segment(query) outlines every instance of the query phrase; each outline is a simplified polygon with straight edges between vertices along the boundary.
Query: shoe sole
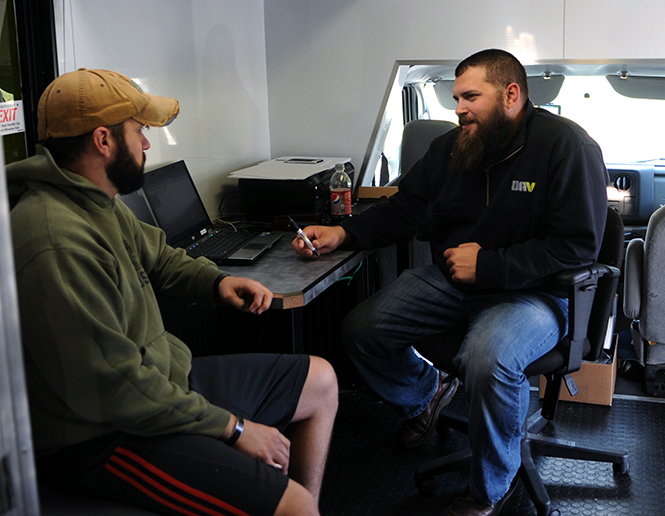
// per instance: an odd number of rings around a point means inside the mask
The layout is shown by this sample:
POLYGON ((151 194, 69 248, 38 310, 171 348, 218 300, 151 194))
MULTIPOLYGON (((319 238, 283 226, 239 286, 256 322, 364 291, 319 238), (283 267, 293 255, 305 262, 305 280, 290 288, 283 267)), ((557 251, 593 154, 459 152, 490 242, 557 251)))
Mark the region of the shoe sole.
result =
POLYGON ((403 442, 404 447, 408 449, 412 449, 421 445, 429 439, 435 431, 440 413, 442 409, 449 405, 456 392, 459 385, 459 381, 458 378, 453 378, 451 386, 446 394, 441 398, 432 418, 430 428, 417 439, 409 442, 410 443, 403 442))

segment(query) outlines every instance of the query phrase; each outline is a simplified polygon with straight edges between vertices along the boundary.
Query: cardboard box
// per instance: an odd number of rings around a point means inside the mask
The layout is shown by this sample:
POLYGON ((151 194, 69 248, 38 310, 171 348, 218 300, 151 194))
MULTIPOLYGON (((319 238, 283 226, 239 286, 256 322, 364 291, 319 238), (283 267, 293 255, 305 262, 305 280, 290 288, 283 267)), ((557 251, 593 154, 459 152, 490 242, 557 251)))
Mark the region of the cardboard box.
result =
MULTIPOLYGON (((613 347, 612 360, 610 363, 603 363, 583 361, 580 370, 572 374, 579 391, 575 397, 571 396, 563 382, 559 399, 562 400, 601 405, 611 406, 616 380, 617 362, 616 358, 617 348, 616 343, 613 347)), ((539 394, 541 398, 543 397, 546 383, 545 378, 541 375, 539 386, 539 394)))

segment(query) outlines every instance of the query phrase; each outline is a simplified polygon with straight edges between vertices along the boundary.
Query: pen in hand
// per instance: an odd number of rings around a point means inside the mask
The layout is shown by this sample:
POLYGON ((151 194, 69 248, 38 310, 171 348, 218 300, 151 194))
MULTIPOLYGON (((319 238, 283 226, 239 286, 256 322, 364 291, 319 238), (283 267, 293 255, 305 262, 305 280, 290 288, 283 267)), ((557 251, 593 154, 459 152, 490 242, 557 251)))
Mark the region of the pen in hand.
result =
POLYGON ((288 218, 291 224, 295 229, 299 237, 304 241, 306 245, 312 252, 315 256, 319 256, 319 253, 312 243, 302 230, 292 218, 289 215, 288 218))

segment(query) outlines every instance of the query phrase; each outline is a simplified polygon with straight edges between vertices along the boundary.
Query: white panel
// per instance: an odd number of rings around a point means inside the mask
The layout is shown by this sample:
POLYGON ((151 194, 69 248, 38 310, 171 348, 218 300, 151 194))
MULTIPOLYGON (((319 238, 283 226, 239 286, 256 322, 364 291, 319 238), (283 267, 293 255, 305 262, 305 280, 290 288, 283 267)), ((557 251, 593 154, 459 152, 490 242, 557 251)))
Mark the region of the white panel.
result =
MULTIPOLYGON (((6 183, 5 165, 3 160, 0 164, 0 417, 0 462, 3 491, 0 495, 3 505, 2 516, 39 516, 40 512, 37 489, 37 485, 27 391, 23 366, 23 357, 13 252, 9 211, 9 202, 6 183)), ((0 155, 4 155, 3 143, 0 138, 0 155)))
POLYGON ((115 70, 137 79, 147 92, 178 98, 182 111, 176 121, 166 129, 152 128, 147 134, 152 146, 147 155, 147 167, 179 159, 185 159, 211 215, 216 217, 225 173, 269 158, 270 149, 268 121, 263 4, 262 0, 129 0, 55 0, 60 73, 83 67, 115 70))
POLYGON ((515 0, 496 2, 485 0, 468 0, 464 2, 433 0, 341 0, 323 2, 319 0, 265 0, 271 146, 273 156, 301 154, 314 155, 351 155, 356 168, 360 167, 392 68, 396 60, 439 59, 460 59, 483 48, 499 47, 512 51, 527 63, 529 59, 563 59, 563 0, 515 0))
POLYGON ((665 3, 661 0, 567 0, 565 10, 565 58, 580 59, 664 58, 665 54, 665 32, 662 27, 665 16, 665 3))

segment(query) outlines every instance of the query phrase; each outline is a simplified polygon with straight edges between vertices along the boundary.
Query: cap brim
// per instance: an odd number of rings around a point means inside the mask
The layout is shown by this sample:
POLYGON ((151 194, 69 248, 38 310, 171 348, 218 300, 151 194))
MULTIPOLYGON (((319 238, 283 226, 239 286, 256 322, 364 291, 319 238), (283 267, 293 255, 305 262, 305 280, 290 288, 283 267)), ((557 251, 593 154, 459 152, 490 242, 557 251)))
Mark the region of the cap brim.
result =
POLYGON ((149 99, 149 103, 144 110, 132 117, 140 123, 150 126, 155 126, 159 127, 168 125, 176 118, 179 113, 179 104, 176 99, 149 94, 145 94, 149 99))

